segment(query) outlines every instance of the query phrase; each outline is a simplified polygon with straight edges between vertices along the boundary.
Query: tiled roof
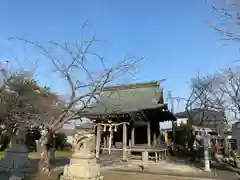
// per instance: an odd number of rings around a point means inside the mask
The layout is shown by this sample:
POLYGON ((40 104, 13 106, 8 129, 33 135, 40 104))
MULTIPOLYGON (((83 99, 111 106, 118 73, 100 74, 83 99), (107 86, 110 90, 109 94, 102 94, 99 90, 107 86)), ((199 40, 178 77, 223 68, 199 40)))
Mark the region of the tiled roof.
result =
MULTIPOLYGON (((194 109, 190 110, 190 114, 193 121, 193 125, 198 126, 202 126, 212 128, 212 129, 217 128, 224 127, 225 125, 225 113, 222 111, 216 111, 207 109, 203 110, 205 109, 196 108, 198 109, 194 109)), ((185 112, 180 112, 175 114, 176 117, 179 118, 188 118, 188 114, 185 110, 185 112)))
POLYGON ((108 114, 135 111, 146 109, 152 109, 164 106, 163 103, 163 92, 161 88, 159 86, 159 82, 157 81, 152 81, 154 82, 141 83, 124 85, 114 86, 105 87, 100 97, 100 102, 96 104, 91 108, 87 109, 87 112, 91 114, 108 114))

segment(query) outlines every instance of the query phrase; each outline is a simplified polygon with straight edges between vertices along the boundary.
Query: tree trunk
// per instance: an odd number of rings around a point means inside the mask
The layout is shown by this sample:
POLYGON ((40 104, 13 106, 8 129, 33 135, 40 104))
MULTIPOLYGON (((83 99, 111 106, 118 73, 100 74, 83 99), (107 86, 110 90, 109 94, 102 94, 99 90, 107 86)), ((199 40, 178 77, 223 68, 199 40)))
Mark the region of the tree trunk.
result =
POLYGON ((51 165, 53 161, 54 163, 55 159, 55 152, 56 150, 55 139, 53 139, 52 144, 52 145, 49 151, 50 155, 50 159, 51 165))
POLYGON ((42 135, 42 136, 39 141, 40 149, 40 159, 38 164, 38 168, 39 172, 49 175, 50 175, 51 171, 51 165, 50 150, 52 147, 52 140, 53 138, 51 133, 47 133, 46 135, 42 135))
POLYGON ((46 145, 42 145, 41 150, 40 159, 38 164, 38 168, 40 172, 44 172, 45 173, 50 174, 51 168, 50 157, 50 153, 46 145))

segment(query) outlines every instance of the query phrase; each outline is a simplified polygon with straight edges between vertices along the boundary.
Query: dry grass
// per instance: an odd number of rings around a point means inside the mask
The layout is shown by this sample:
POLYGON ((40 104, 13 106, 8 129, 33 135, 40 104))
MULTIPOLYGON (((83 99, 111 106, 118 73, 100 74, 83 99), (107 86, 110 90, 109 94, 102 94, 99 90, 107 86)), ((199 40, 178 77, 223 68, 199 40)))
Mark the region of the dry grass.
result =
MULTIPOLYGON (((59 178, 56 178, 57 174, 53 175, 56 177, 54 178, 49 178, 45 176, 43 176, 39 173, 35 174, 30 174, 26 175, 25 179, 28 180, 56 180, 59 178)), ((40 156, 40 154, 38 153, 29 153, 28 155, 30 160, 31 166, 34 170, 35 169, 37 168, 37 164, 39 160, 40 156)), ((56 151, 55 154, 56 158, 67 158, 72 156, 72 152, 68 151, 56 151)), ((5 152, 0 152, 0 160, 3 156, 4 158, 5 152)), ((6 179, 1 177, 4 176, 4 177, 7 176, 3 174, 2 176, 0 173, 0 180, 4 180, 6 179)))
MULTIPOLYGON (((69 157, 73 154, 72 153, 71 151, 56 151, 55 154, 56 158, 65 157, 69 157)), ((30 154, 29 152, 29 158, 32 159, 38 159, 40 156, 40 154, 35 152, 31 152, 30 154)), ((0 158, 4 156, 5 154, 5 152, 3 151, 1 152, 0 153, 0 158)))

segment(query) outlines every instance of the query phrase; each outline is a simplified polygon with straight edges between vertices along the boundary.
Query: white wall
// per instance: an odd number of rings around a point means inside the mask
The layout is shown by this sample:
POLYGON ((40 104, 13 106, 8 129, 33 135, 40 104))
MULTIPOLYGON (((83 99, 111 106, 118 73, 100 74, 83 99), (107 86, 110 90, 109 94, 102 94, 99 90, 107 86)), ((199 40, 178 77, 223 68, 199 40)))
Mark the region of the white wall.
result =
MULTIPOLYGON (((171 129, 172 127, 172 122, 170 121, 165 121, 167 122, 162 122, 158 123, 160 124, 160 129, 164 129, 162 130, 167 129, 171 129)), ((178 118, 176 124, 177 122, 177 126, 181 126, 179 125, 182 123, 186 124, 188 119, 186 118, 178 118)))
POLYGON ((74 137, 72 136, 67 136, 67 143, 72 144, 73 146, 74 137))
POLYGON ((177 118, 177 126, 180 126, 182 124, 187 124, 188 118, 177 118))
POLYGON ((236 123, 232 125, 232 138, 237 140, 237 146, 239 150, 240 148, 240 123, 236 123))

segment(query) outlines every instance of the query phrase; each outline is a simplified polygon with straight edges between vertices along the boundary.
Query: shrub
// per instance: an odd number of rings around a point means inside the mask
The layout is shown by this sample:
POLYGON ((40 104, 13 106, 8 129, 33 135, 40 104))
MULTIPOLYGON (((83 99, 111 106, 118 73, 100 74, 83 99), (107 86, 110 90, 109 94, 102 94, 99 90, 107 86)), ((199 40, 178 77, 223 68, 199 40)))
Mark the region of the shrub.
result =
POLYGON ((67 144, 67 136, 63 133, 57 133, 55 136, 55 148, 57 149, 64 150, 64 149, 67 144))

